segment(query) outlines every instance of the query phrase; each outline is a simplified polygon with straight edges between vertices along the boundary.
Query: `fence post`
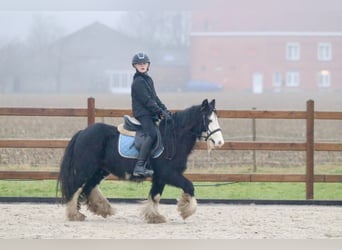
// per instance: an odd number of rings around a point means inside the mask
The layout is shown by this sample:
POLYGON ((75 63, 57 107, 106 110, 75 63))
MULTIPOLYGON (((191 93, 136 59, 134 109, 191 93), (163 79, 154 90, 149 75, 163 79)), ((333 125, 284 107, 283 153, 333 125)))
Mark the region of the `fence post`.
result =
POLYGON ((95 123, 95 99, 93 97, 89 97, 87 101, 88 105, 87 109, 88 111, 88 126, 95 123))
MULTIPOLYGON (((252 139, 254 143, 256 140, 256 120, 253 116, 252 121, 252 139)), ((256 155, 256 150, 253 150, 253 157, 252 155, 253 159, 253 172, 257 172, 256 155)), ((255 111, 256 109, 256 107, 253 107, 252 110, 255 111)))
POLYGON ((307 103, 307 108, 306 113, 307 111, 306 126, 306 178, 306 199, 309 200, 314 198, 314 101, 312 100, 308 100, 307 103))

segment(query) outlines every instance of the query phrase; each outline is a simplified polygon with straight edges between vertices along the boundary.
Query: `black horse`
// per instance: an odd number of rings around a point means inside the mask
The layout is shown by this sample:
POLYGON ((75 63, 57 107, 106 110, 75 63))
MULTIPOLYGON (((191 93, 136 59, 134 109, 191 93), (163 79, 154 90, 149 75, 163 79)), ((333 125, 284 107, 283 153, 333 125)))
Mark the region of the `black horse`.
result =
MULTIPOLYGON (((78 132, 73 136, 66 149, 61 163, 58 181, 62 195, 62 199, 67 205, 67 216, 69 220, 84 220, 86 216, 79 212, 81 204, 86 204, 91 212, 104 217, 115 214, 115 210, 101 193, 98 183, 111 173, 121 179, 137 181, 132 175, 136 159, 123 158, 118 151, 119 132, 117 127, 101 123, 96 123, 78 132)), ((158 205, 164 188, 166 184, 181 188, 184 192, 178 203, 178 210, 184 220, 196 211, 197 204, 194 194, 194 188, 193 183, 183 176, 185 170, 188 157, 195 145, 197 139, 205 138, 210 148, 221 147, 224 143, 215 108, 215 99, 209 103, 206 98, 201 105, 195 105, 182 111, 176 112, 172 115, 172 121, 160 120, 159 127, 162 137, 162 142, 165 148, 162 154, 156 158, 150 158, 150 165, 154 172, 152 179, 152 185, 146 206, 141 214, 148 223, 161 223, 167 221, 158 211, 158 205)))

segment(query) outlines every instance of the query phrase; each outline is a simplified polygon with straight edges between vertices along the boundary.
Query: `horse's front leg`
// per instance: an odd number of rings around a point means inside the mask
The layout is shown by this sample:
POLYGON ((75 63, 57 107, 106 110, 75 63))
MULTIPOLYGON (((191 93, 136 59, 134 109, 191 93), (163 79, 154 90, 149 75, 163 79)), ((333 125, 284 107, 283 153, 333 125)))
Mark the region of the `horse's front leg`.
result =
POLYGON ((197 202, 194 195, 194 187, 191 181, 186 178, 182 175, 176 175, 178 176, 173 176, 169 179, 168 184, 178 187, 183 189, 184 193, 182 195, 180 199, 178 199, 177 208, 182 218, 185 219, 187 218, 196 212, 197 206, 197 202))
POLYGON ((164 189, 165 185, 164 183, 158 183, 155 181, 153 181, 148 200, 147 199, 146 205, 143 209, 141 213, 142 217, 149 223, 157 224, 158 223, 165 223, 166 221, 165 217, 159 213, 158 208, 158 207, 162 193, 164 189))
POLYGON ((181 216, 184 220, 189 217, 196 212, 197 206, 197 201, 194 196, 189 195, 189 194, 184 192, 181 197, 178 201, 177 206, 178 206, 178 210, 181 216))

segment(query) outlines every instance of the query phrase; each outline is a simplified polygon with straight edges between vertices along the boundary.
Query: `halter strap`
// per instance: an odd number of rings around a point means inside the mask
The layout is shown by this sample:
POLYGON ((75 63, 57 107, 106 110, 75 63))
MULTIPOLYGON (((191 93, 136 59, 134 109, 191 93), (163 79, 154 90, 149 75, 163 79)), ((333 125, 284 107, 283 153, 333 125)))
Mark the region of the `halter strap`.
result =
MULTIPOLYGON (((221 128, 218 128, 216 129, 212 131, 211 132, 208 128, 207 132, 206 130, 207 136, 200 136, 200 138, 202 138, 206 141, 214 134, 221 131, 221 128)), ((204 113, 202 117, 203 119, 203 124, 205 124, 205 117, 204 113)), ((216 112, 215 108, 213 111, 214 112, 216 112)), ((212 138, 211 140, 213 141, 212 138)))
POLYGON ((221 130, 221 128, 218 128, 212 131, 208 130, 207 132, 207 136, 203 136, 206 142, 213 134, 217 133, 215 132, 220 132, 221 130))

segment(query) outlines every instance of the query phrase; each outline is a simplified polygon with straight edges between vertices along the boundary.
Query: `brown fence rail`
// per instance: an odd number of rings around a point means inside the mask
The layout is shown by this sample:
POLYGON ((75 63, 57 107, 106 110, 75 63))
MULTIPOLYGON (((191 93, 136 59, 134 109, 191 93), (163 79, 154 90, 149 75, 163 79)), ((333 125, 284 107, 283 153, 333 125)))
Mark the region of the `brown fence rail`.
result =
MULTIPOLYGON (((342 143, 314 143, 314 123, 316 119, 335 120, 342 120, 342 112, 314 112, 314 102, 310 99, 307 103, 306 111, 271 111, 217 110, 218 116, 222 118, 272 119, 306 119, 306 142, 245 142, 233 141, 225 142, 224 146, 218 150, 258 150, 281 151, 306 151, 306 173, 301 175, 293 174, 186 174, 187 178, 193 181, 224 182, 236 181, 239 182, 306 182, 306 200, 314 198, 313 186, 315 182, 320 182, 331 183, 342 182, 342 175, 314 175, 314 155, 315 151, 342 151, 342 143)), ((126 114, 131 114, 131 110, 125 109, 118 110, 110 109, 95 109, 95 98, 88 98, 88 109, 35 108, 0 108, 0 116, 55 116, 78 117, 88 117, 88 125, 95 123, 95 117, 121 117, 126 114)), ((0 139, 0 148, 65 148, 70 140, 56 139, 0 139)), ((51 179, 57 179, 58 172, 40 171, 0 171, 0 180, 7 179, 30 179, 34 180, 51 179)), ((195 149, 202 150, 206 150, 206 143, 197 142, 195 149)), ((110 176, 109 179, 116 180, 116 176, 110 176)))

